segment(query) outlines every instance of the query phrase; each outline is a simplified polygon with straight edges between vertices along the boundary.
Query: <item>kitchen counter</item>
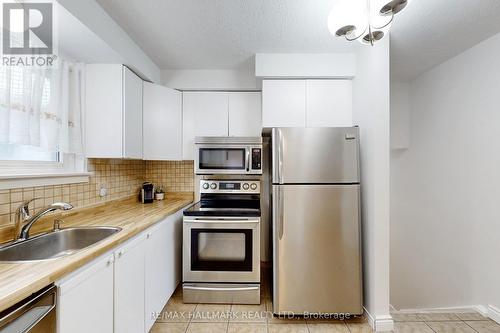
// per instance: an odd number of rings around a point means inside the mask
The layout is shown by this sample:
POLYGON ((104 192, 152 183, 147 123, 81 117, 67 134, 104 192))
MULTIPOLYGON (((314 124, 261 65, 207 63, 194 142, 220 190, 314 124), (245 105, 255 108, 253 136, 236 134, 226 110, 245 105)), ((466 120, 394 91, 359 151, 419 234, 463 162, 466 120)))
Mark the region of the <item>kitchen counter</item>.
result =
POLYGON ((49 216, 44 221, 40 221, 35 224, 32 231, 33 235, 51 226, 54 216, 64 220, 60 228, 91 226, 106 226, 121 227, 123 230, 88 248, 66 257, 38 262, 0 264, 0 312, 29 296, 33 293, 54 282, 124 242, 193 202, 193 193, 167 193, 165 201, 156 201, 150 204, 142 204, 135 198, 113 201, 91 207, 79 209, 49 216))

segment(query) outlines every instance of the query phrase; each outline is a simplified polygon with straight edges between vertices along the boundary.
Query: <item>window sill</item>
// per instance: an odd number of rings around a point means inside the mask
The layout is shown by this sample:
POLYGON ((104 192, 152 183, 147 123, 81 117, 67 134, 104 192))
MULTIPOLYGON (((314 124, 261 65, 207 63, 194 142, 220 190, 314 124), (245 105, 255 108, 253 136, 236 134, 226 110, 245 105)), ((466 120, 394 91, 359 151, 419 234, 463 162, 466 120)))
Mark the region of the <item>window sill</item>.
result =
POLYGON ((12 189, 28 187, 69 184, 88 182, 91 174, 90 172, 81 172, 77 173, 61 173, 31 174, 20 174, 16 175, 14 174, 0 175, 0 190, 12 189))

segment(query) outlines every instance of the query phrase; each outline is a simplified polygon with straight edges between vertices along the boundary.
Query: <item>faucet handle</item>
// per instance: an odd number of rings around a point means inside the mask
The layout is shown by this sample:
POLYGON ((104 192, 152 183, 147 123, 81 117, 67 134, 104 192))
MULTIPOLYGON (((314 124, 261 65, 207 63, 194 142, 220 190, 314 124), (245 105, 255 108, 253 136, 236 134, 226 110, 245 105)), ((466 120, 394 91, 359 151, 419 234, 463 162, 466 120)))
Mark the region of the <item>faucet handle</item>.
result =
POLYGON ((20 207, 18 209, 19 214, 23 221, 29 218, 30 217, 29 204, 35 200, 40 199, 42 199, 38 197, 26 201, 22 203, 20 207))

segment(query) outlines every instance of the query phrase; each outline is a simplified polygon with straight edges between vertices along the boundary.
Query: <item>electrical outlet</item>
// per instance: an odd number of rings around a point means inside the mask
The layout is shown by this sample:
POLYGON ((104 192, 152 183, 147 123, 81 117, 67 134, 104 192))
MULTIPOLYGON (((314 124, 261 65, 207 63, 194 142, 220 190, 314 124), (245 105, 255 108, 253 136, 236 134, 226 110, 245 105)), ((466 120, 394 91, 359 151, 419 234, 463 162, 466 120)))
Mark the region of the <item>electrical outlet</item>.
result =
POLYGON ((103 184, 100 186, 100 190, 99 193, 100 197, 105 197, 107 194, 107 189, 105 184, 103 184))

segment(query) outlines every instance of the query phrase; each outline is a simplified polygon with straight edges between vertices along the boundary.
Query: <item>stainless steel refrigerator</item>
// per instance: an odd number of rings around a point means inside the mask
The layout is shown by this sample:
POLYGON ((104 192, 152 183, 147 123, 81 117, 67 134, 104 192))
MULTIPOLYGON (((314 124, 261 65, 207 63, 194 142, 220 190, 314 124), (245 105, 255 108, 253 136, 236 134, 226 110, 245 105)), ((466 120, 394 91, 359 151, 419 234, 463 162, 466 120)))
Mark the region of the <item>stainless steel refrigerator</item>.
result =
POLYGON ((362 314, 362 277, 360 220, 359 128, 273 128, 272 133, 272 199, 273 267, 273 313, 278 314, 291 311, 296 314, 315 313, 341 313, 362 314))

